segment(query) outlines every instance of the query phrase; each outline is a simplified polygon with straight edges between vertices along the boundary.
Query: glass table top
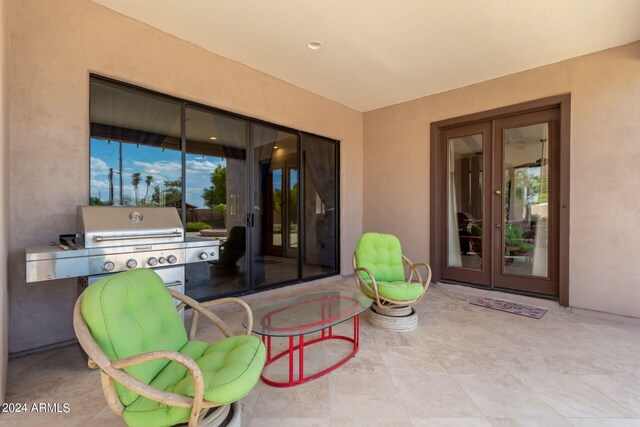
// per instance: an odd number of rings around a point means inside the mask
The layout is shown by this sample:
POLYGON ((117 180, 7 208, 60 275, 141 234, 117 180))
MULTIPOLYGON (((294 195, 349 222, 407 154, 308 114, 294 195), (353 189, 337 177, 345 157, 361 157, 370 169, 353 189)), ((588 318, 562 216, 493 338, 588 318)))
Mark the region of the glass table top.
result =
MULTIPOLYGON (((286 337, 307 334, 331 327, 359 315, 371 306, 372 300, 363 295, 350 292, 320 292, 285 299, 280 301, 259 307, 253 310, 254 321, 252 331, 260 335, 286 337)), ((246 326, 246 320, 242 323, 246 326)))

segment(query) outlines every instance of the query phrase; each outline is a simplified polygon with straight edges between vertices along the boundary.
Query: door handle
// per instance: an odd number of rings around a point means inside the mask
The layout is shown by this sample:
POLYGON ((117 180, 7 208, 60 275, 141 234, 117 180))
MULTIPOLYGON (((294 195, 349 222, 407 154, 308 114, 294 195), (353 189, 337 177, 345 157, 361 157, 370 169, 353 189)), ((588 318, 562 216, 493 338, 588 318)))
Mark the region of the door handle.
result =
POLYGON ((497 227, 495 228, 499 228, 497 229, 501 228, 501 224, 499 223, 498 222, 495 226, 497 227))
POLYGON ((495 191, 496 196, 497 195, 501 195, 501 190, 497 189, 495 191))

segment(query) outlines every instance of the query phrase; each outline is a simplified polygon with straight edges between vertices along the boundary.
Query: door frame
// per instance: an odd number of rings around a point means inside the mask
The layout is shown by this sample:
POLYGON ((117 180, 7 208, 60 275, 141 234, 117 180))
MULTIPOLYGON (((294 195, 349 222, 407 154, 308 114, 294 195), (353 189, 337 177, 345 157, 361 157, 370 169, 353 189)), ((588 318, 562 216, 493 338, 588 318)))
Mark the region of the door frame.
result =
MULTIPOLYGON (((442 154, 439 142, 443 131, 450 128, 473 124, 484 121, 495 120, 556 107, 560 110, 559 200, 558 229, 558 247, 559 263, 558 282, 559 290, 558 300, 561 306, 569 306, 570 237, 570 115, 571 93, 562 94, 462 116, 430 123, 430 212, 432 216, 430 223, 430 261, 433 271, 432 281, 436 282, 440 280, 442 272, 440 267, 444 254, 440 252, 441 245, 439 239, 441 231, 446 225, 446 218, 441 215, 442 207, 438 195, 440 187, 447 184, 443 180, 442 166, 438 160, 442 154)), ((492 139, 495 139, 496 126, 492 125, 492 139)))
MULTIPOLYGON (((436 241, 448 243, 438 248, 444 252, 440 258, 439 273, 445 273, 452 280, 468 283, 477 283, 483 285, 491 285, 491 264, 486 261, 492 259, 486 255, 491 253, 493 233, 483 233, 481 242, 482 270, 461 267, 449 267, 447 262, 449 229, 450 225, 447 219, 448 203, 441 203, 438 207, 439 211, 433 216, 444 219, 442 225, 438 230, 436 241)), ((484 171, 492 170, 492 143, 493 133, 491 125, 487 122, 474 123, 441 130, 447 138, 458 138, 474 134, 481 134, 483 138, 482 145, 482 167, 484 171)), ((446 190, 448 179, 448 153, 439 151, 439 155, 443 158, 437 160, 441 181, 446 190)), ((481 196, 482 216, 488 219, 487 224, 491 223, 491 199, 481 196)), ((482 173, 482 185, 483 191, 490 191, 493 185, 490 173, 482 173)))

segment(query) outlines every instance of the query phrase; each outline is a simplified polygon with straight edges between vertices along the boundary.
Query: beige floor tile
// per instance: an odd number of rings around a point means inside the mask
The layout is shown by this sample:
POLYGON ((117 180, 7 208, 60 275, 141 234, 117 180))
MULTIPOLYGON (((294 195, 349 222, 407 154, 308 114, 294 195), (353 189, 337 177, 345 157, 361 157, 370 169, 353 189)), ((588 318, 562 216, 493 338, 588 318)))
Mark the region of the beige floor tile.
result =
POLYGON ((331 420, 328 418, 254 418, 246 425, 243 421, 243 426, 254 427, 327 427, 331 426, 331 420))
POLYGON ((410 420, 406 418, 371 418, 367 416, 362 417, 344 418, 331 418, 331 427, 412 427, 412 424, 410 420))
POLYGON ((553 409, 535 395, 523 384, 511 375, 455 375, 456 379, 465 391, 487 417, 554 417, 559 415, 553 409))
POLYGON ((636 417, 640 417, 640 377, 627 374, 617 374, 613 375, 598 375, 580 376, 579 378, 586 383, 599 392, 620 405, 631 413, 636 417))
POLYGON ((406 347, 392 347, 380 352, 383 361, 394 383, 402 382, 407 383, 417 381, 418 374, 431 375, 448 375, 448 372, 438 358, 422 347, 406 347))
POLYGON ((433 417, 429 418, 412 418, 411 420, 414 427, 491 427, 491 424, 485 418, 477 417, 451 418, 447 417, 433 417))
POLYGON ((569 375, 518 375, 518 379, 540 398, 564 417, 597 417, 601 418, 614 417, 632 417, 631 413, 586 384, 577 377, 569 375))
POLYGON ((319 418, 328 417, 330 413, 329 398, 329 382, 327 377, 324 377, 293 387, 283 388, 272 387, 264 384, 260 384, 261 390, 252 415, 253 419, 260 418, 319 418))
POLYGON ((571 427, 571 424, 565 419, 561 417, 547 418, 535 418, 526 417, 522 418, 489 418, 490 424, 495 427, 571 427))
POLYGON ((407 382, 395 382, 399 397, 403 404, 408 416, 421 418, 430 417, 467 417, 482 416, 482 413, 478 407, 469 397, 453 377, 442 375, 427 375, 421 374, 415 376, 415 381, 407 382))
POLYGON ((609 418, 568 418, 567 420, 569 421, 571 426, 578 427, 640 427, 640 419, 609 418))

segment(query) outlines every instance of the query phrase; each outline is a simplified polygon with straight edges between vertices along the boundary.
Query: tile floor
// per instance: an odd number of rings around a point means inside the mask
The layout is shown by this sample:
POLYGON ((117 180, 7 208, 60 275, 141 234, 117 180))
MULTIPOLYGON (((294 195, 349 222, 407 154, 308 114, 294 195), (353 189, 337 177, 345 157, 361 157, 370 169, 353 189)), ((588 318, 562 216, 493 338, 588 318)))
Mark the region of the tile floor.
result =
MULTIPOLYGON (((472 294, 451 291, 451 287, 432 287, 423 301, 416 305, 420 318, 419 329, 408 333, 388 333, 371 328, 365 321, 361 322, 361 350, 355 358, 331 374, 306 384, 288 389, 273 388, 261 383, 242 401, 243 425, 255 427, 280 426, 520 426, 640 426, 640 326, 552 309, 540 321, 471 305, 472 294)), ((70 403, 71 411, 67 414, 0 414, 0 425, 95 426, 124 425, 107 407, 100 388, 99 374, 86 368, 77 347, 69 347, 9 360, 8 402, 47 402, 70 403)), ((352 278, 336 278, 267 292, 243 298, 251 305, 255 306, 296 294, 328 289, 353 289, 352 278)), ((306 352, 309 366, 320 363, 346 349, 324 343, 306 352)), ((225 306, 217 312, 238 330, 242 315, 225 306)), ((213 328, 202 320, 199 331, 200 339, 215 339, 213 328)), ((272 373, 278 376, 278 367, 274 366, 272 373)))

